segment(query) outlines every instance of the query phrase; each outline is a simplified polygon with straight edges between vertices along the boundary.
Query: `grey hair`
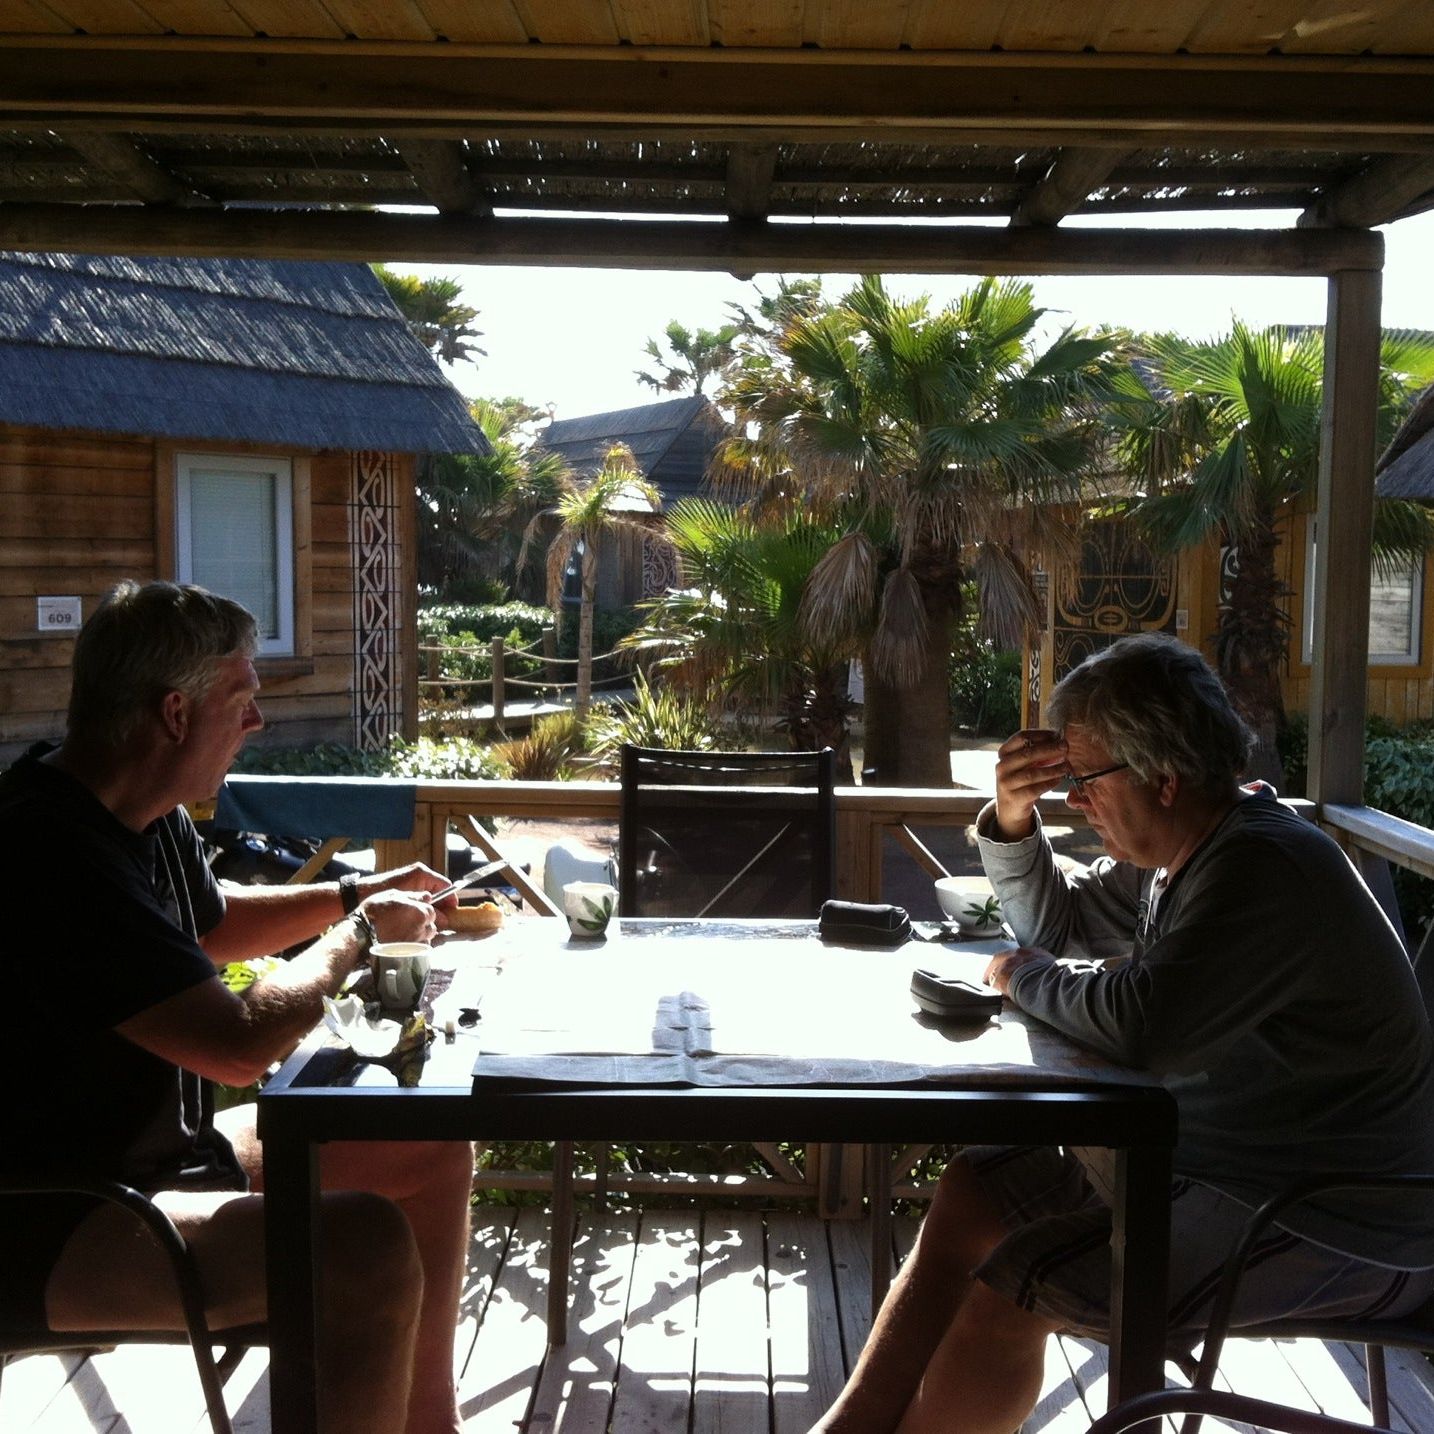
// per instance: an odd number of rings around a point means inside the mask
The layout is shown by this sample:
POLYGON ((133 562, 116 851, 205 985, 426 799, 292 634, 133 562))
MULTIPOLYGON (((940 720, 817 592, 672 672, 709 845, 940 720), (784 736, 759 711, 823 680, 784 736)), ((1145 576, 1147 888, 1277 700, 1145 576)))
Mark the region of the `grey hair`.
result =
POLYGON ((1052 690, 1046 718, 1058 730, 1074 724, 1088 731, 1119 762, 1127 763, 1137 777, 1148 783, 1160 774, 1174 774, 1208 792, 1220 793, 1244 773, 1253 741, 1250 730, 1234 710, 1220 679, 1197 650, 1163 634, 1149 633, 1125 637, 1085 660, 1052 690))
POLYGON ((71 734, 113 748, 127 740, 168 691, 178 691, 194 702, 204 698, 214 683, 226 658, 254 656, 259 640, 253 615, 238 603, 193 585, 159 581, 142 584, 125 580, 112 591, 84 624, 74 648, 68 727, 71 734))

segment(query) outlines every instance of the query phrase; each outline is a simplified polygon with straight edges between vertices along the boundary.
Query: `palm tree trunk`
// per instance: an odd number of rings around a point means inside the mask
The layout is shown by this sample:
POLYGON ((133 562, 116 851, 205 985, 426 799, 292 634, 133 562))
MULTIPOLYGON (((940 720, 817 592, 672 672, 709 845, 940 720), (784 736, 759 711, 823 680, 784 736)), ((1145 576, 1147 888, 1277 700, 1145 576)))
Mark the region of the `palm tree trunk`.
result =
POLYGON ((902 693, 876 677, 871 655, 868 649, 863 655, 864 690, 862 784, 870 786, 896 786, 900 784, 898 769, 902 693))
POLYGON ((897 782, 902 787, 950 788, 953 784, 951 772, 950 733, 951 726, 949 684, 950 648, 949 625, 933 623, 932 635, 922 676, 915 685, 901 691, 897 782))
POLYGON ((597 562, 596 543, 593 536, 585 537, 581 565, 581 596, 577 653, 578 659, 575 710, 580 721, 587 717, 591 702, 593 647, 593 622, 597 582, 597 562))
POLYGON ((1250 759, 1248 774, 1278 784, 1283 776, 1277 743, 1285 722, 1281 678, 1286 665, 1289 622, 1286 610, 1290 590, 1279 580, 1275 564, 1276 540, 1273 523, 1262 519, 1254 532, 1246 533, 1239 544, 1237 565, 1231 584, 1229 605, 1221 612, 1215 643, 1217 666, 1235 708, 1255 732, 1256 744, 1250 759))

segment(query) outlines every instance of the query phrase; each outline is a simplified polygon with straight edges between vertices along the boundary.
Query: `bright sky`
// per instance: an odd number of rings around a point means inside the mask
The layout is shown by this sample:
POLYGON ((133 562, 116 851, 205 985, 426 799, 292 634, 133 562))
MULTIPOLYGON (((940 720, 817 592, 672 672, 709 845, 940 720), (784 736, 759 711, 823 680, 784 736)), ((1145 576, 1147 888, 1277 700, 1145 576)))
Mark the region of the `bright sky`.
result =
MULTIPOLYGON (((516 396, 538 406, 552 405, 562 419, 649 402, 662 396, 638 383, 633 371, 651 366, 642 350, 674 318, 691 328, 715 328, 726 319, 729 300, 753 305, 755 286, 723 274, 482 266, 417 266, 394 263, 396 271, 461 277, 467 302, 477 308, 487 356, 449 371, 456 385, 468 396, 516 396)), ((1323 323, 1327 288, 1322 278, 1051 277, 1034 278, 1036 302, 1059 315, 1056 327, 1113 325, 1148 330, 1171 330, 1199 339, 1228 331, 1232 315, 1251 325, 1323 323)), ((1384 326, 1434 330, 1434 212, 1385 227, 1384 326)), ((903 298, 927 292, 938 305, 971 285, 972 276, 887 276, 887 289, 903 298)), ((1206 216, 1184 214, 1142 217, 1138 227, 1189 227, 1213 222, 1206 216)), ((1277 226, 1288 224, 1288 215, 1253 213, 1217 221, 1220 225, 1277 226)), ((837 298, 851 282, 850 276, 827 275, 824 293, 837 298)), ((758 276, 757 287, 768 292, 775 288, 774 276, 758 276)))

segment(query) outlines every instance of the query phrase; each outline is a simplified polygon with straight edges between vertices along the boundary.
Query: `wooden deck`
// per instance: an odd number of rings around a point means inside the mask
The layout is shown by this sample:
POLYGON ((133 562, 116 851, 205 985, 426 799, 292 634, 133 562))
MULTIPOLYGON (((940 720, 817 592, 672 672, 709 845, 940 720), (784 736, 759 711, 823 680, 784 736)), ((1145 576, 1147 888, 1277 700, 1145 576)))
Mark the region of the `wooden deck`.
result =
MULTIPOLYGON (((670 1211, 584 1217, 575 1247, 574 1302, 569 1344, 549 1358, 542 1317, 547 1281, 546 1215, 487 1206, 477 1212, 456 1360, 465 1434, 604 1434, 802 1434, 831 1400, 867 1333, 868 1252, 864 1224, 758 1211, 670 1211)), ((30 1357, 11 1366, 0 1385, 0 1429, 6 1434, 170 1434, 208 1429, 187 1350, 131 1348, 91 1357, 30 1357)), ((1367 1420, 1359 1358, 1348 1348, 1311 1342, 1257 1343, 1234 1341, 1223 1368, 1240 1391, 1367 1420)), ((1105 1350, 1099 1345, 1063 1339, 1050 1345, 1045 1392, 1026 1434, 1082 1431, 1105 1403, 1105 1350)), ((1434 1432, 1434 1376, 1422 1358, 1391 1354, 1390 1380, 1396 1428, 1418 1434, 1434 1432)), ((240 1434, 268 1434, 266 1356, 255 1350, 230 1380, 228 1402, 240 1434)), ((915 1223, 897 1221, 898 1254, 909 1248, 915 1223)))

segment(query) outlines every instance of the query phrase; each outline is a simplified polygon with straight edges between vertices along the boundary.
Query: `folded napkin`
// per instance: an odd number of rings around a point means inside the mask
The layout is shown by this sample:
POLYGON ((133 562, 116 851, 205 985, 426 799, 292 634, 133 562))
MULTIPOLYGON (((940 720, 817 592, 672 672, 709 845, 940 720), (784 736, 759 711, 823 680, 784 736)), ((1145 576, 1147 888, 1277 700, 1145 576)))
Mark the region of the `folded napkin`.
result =
POLYGON ((822 939, 843 944, 897 946, 905 942, 911 935, 911 924, 907 911, 898 905, 857 903, 829 899, 820 910, 819 933, 822 939))

